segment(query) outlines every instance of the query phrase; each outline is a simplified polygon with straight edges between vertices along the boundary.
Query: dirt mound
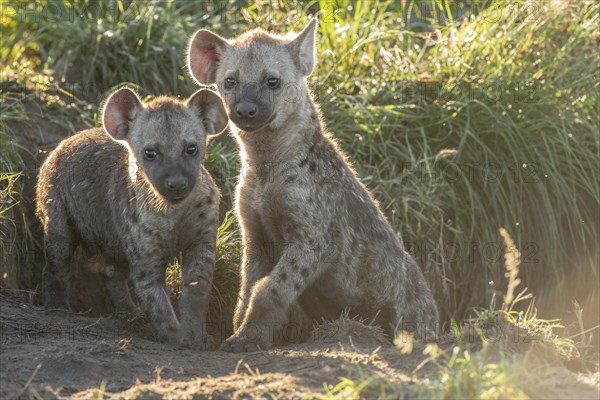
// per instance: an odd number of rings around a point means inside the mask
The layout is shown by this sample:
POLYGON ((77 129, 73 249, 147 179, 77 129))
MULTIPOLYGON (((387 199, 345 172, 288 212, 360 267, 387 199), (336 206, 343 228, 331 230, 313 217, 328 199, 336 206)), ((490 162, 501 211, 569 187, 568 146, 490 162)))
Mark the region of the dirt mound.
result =
POLYGON ((365 345, 389 345, 391 342, 386 337, 382 329, 378 326, 367 324, 363 321, 342 316, 340 319, 333 321, 325 321, 314 328, 309 341, 313 343, 347 343, 365 345))

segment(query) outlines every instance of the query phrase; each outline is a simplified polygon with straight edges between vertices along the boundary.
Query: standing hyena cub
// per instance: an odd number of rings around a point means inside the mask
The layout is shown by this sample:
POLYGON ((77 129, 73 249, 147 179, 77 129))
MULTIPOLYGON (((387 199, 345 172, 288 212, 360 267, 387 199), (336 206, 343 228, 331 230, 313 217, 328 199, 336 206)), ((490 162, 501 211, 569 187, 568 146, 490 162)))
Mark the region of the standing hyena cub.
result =
POLYGON ((104 131, 100 128, 83 131, 63 141, 50 155, 41 168, 37 190, 37 209, 44 228, 47 262, 43 278, 43 302, 48 307, 68 308, 67 280, 71 258, 77 245, 82 245, 88 255, 99 255, 106 262, 105 277, 108 292, 117 311, 133 312, 136 308, 128 292, 127 280, 130 275, 142 308, 147 314, 159 339, 166 342, 205 349, 212 348, 213 341, 206 331, 206 315, 210 298, 212 277, 214 267, 219 195, 218 188, 202 164, 205 154, 207 136, 223 131, 228 122, 221 98, 210 90, 199 90, 185 102, 162 96, 144 105, 130 88, 123 88, 112 94, 106 103, 103 113, 104 131), (179 323, 169 300, 165 284, 165 266, 182 252, 182 288, 179 323))
POLYGON ((315 33, 317 24, 315 19, 295 38, 275 36, 261 30, 252 31, 229 41, 205 30, 198 31, 191 41, 189 51, 189 69, 199 83, 217 83, 231 121, 239 128, 236 134, 244 167, 237 189, 237 211, 243 234, 243 255, 241 292, 234 319, 235 332, 224 344, 223 349, 236 352, 271 347, 273 326, 282 320, 289 306, 296 300, 312 318, 336 318, 345 307, 356 315, 367 317, 378 315, 379 319, 391 323, 396 329, 411 330, 421 337, 437 329, 438 312, 429 288, 417 264, 405 250, 370 193, 360 181, 333 138, 325 129, 305 81, 315 66, 315 33))

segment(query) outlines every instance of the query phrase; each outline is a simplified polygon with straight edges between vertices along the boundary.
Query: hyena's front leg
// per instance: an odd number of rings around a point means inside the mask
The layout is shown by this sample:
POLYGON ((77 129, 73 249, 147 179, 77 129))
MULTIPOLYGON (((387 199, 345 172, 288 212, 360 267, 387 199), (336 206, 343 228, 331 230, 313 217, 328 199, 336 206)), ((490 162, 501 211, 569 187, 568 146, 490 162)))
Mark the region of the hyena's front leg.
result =
POLYGON ((274 260, 269 259, 271 256, 268 252, 267 246, 253 241, 249 240, 244 240, 245 244, 243 250, 241 266, 240 289, 234 315, 233 324, 234 331, 238 329, 242 323, 250 303, 251 295, 253 287, 259 280, 265 276, 270 268, 269 265, 274 265, 274 260))
POLYGON ((171 304, 167 291, 165 281, 165 268, 163 260, 143 259, 138 260, 132 265, 132 269, 134 288, 139 299, 142 309, 147 315, 159 340, 163 342, 179 345, 180 341, 179 332, 179 323, 171 304))
POLYGON ((439 332, 439 323, 437 306, 432 296, 429 288, 418 266, 412 257, 408 253, 404 252, 403 257, 406 261, 404 265, 404 276, 402 279, 403 285, 396 286, 394 310, 395 315, 394 328, 394 336, 400 331, 406 331, 413 332, 416 338, 426 341, 433 341, 437 340, 439 332), (407 289, 408 286, 412 289, 409 293, 407 289))
POLYGON ((213 337, 207 334, 206 325, 206 319, 208 312, 211 295, 212 279, 215 264, 216 254, 215 244, 216 226, 206 236, 207 242, 197 244, 192 249, 188 250, 183 254, 182 273, 182 292, 180 302, 181 332, 180 337, 182 345, 203 350, 210 350, 214 348, 214 342, 213 337))
POLYGON ((315 257, 314 249, 307 245, 291 246, 285 249, 278 262, 270 274, 264 277, 254 284, 248 306, 242 323, 232 336, 223 343, 222 350, 236 352, 253 351, 259 349, 265 350, 272 347, 273 333, 275 329, 283 320, 290 305, 295 302, 302 293, 319 275, 323 265, 315 257))

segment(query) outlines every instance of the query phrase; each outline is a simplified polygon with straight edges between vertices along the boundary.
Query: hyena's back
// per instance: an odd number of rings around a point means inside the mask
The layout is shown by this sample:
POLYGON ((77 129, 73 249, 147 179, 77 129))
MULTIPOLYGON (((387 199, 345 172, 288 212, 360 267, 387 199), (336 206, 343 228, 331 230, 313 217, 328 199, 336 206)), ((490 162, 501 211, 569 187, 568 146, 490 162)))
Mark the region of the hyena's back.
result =
POLYGON ((120 252, 113 247, 120 247, 118 239, 107 243, 109 236, 116 238, 120 236, 121 230, 118 223, 124 216, 115 214, 115 209, 122 213, 128 209, 130 195, 129 186, 131 181, 122 165, 127 165, 129 156, 126 148, 112 140, 99 128, 81 132, 62 142, 51 155, 40 171, 37 199, 38 211, 45 229, 52 218, 67 218, 68 228, 74 231, 90 254, 95 254, 107 248, 113 248, 107 256, 117 256, 120 252), (106 235, 109 230, 112 235, 106 235))

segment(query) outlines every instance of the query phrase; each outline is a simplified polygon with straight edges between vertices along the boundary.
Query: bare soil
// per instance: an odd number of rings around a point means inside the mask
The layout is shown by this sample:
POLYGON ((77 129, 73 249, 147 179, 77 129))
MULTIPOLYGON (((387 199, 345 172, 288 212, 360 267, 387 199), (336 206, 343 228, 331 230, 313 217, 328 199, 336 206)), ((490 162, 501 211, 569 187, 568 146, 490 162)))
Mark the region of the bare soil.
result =
MULTIPOLYGON (((396 398, 409 395, 416 383, 426 384, 433 378, 437 367, 431 363, 424 363, 423 344, 416 343, 411 354, 404 354, 381 336, 379 329, 346 319, 327 324, 306 343, 280 347, 268 351, 238 354, 215 351, 202 352, 170 346, 153 341, 145 322, 128 321, 114 317, 92 317, 30 305, 24 296, 13 291, 0 290, 0 398, 72 398, 76 399, 123 398, 304 398, 326 394, 325 385, 335 386, 344 377, 360 382, 366 378, 379 377, 386 382, 386 395, 396 398)), ((574 374, 565 369, 555 390, 551 390, 552 398, 599 398, 600 374, 574 374)), ((381 394, 379 385, 360 394, 366 398, 375 398, 381 394)), ((337 393, 339 398, 346 398, 345 393, 337 393)))
POLYGON ((179 348, 152 341, 147 327, 114 317, 92 317, 34 306, 5 291, 0 296, 0 398, 33 397, 36 393, 43 398, 67 397, 80 398, 94 398, 100 393, 109 398, 189 398, 195 395, 204 395, 217 398, 261 397, 268 394, 277 397, 300 397, 324 392, 324 384, 336 385, 342 376, 358 379, 361 371, 369 376, 376 374, 409 390, 415 378, 421 379, 432 373, 432 366, 427 365, 414 375, 410 374, 425 358, 417 348, 409 355, 401 355, 400 351, 384 340, 376 329, 358 323, 354 326, 341 325, 340 329, 334 331, 330 326, 324 334, 304 344, 280 347, 270 351, 236 354, 215 351, 203 352, 179 348), (346 332, 353 336, 343 339, 346 332))

